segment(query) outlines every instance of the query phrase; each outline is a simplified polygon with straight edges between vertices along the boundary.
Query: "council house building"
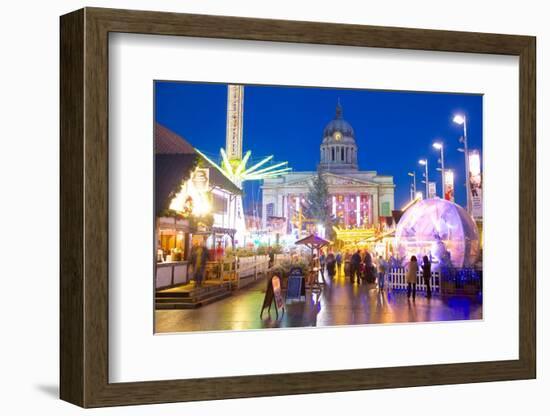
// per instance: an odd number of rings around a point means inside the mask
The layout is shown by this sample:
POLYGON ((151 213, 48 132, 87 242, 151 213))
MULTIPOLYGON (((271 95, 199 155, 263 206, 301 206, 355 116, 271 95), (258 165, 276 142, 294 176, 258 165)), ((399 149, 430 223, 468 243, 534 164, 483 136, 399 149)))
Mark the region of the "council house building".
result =
MULTIPOLYGON (((377 226, 382 217, 390 217, 394 208, 394 184, 392 176, 382 175, 370 170, 360 171, 358 164, 358 148, 353 127, 344 119, 342 106, 337 103, 335 118, 328 123, 324 129, 320 146, 320 158, 319 167, 325 180, 328 184, 332 214, 340 219, 340 227, 348 229, 355 228, 369 228, 377 226)), ((265 179, 262 186, 262 228, 267 229, 272 218, 285 219, 287 233, 298 233, 302 228, 302 212, 312 179, 317 175, 317 171, 307 171, 303 172, 293 172, 278 178, 265 179)))

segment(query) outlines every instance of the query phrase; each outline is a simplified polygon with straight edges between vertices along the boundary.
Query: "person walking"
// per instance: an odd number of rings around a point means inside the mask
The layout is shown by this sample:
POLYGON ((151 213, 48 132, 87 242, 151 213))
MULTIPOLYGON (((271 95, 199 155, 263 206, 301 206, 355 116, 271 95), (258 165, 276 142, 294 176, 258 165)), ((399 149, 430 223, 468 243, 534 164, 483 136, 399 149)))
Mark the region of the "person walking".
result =
POLYGON ((372 257, 369 252, 365 249, 365 254, 363 258, 363 262, 364 266, 363 276, 366 282, 371 284, 375 282, 376 276, 376 269, 374 265, 373 264, 372 257))
POLYGON ((387 269, 387 264, 384 258, 380 255, 378 259, 377 270, 378 268, 378 285, 379 291, 383 291, 384 289, 385 277, 387 269))
POLYGON ((358 284, 359 283, 360 277, 360 272, 361 258, 360 251, 358 250, 351 256, 350 263, 350 282, 353 284, 356 280, 358 284))
POLYGON ((324 250, 321 250, 320 252, 319 261, 319 265, 321 277, 323 282, 325 282, 325 277, 324 275, 326 263, 326 256, 324 250))
POLYGON ((426 286, 426 292, 427 298, 431 298, 432 295, 431 290, 430 282, 431 278, 431 263, 428 257, 429 256, 424 255, 423 258, 422 271, 423 275, 423 279, 426 286))
POLYGON ((319 268, 319 261, 316 254, 314 253, 311 258, 310 265, 309 263, 310 268, 310 272, 308 278, 308 283, 310 287, 312 287, 318 282, 319 268))
POLYGON ((202 244, 196 244, 193 248, 191 255, 191 263, 193 266, 195 285, 197 287, 201 287, 204 278, 204 274, 209 255, 206 247, 203 242, 202 244))
POLYGON ((413 300, 415 300, 416 294, 416 286, 418 267, 417 258, 413 255, 411 258, 406 271, 407 293, 407 298, 410 298, 411 294, 411 288, 412 290, 412 294, 413 300))
MULTIPOLYGON (((333 279, 335 275, 336 269, 336 260, 334 255, 332 251, 330 251, 326 258, 326 265, 328 274, 330 279, 333 279)), ((324 279, 323 278, 323 283, 325 283, 324 279)))
POLYGON ((336 257, 335 255, 336 265, 336 273, 337 275, 341 273, 342 260, 342 256, 340 252, 337 252, 336 257))
POLYGON ((273 267, 275 259, 275 255, 274 251, 272 247, 269 247, 268 254, 269 259, 268 268, 270 269, 273 267))
POLYGON ((346 277, 350 275, 350 266, 351 256, 352 256, 348 249, 345 251, 344 260, 344 277, 346 277))

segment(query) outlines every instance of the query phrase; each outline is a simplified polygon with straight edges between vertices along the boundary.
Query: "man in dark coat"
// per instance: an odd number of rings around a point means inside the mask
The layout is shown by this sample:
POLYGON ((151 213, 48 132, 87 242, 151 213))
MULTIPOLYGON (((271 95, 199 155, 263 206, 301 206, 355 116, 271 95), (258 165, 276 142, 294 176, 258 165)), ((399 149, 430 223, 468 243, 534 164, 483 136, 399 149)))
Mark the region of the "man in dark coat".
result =
MULTIPOLYGON (((326 258, 326 265, 328 274, 330 279, 333 279, 335 275, 336 271, 336 260, 334 255, 332 251, 330 251, 326 258)), ((324 277, 323 279, 323 283, 325 283, 324 277)))
POLYGON ((274 248, 270 247, 268 253, 269 258, 269 262, 268 267, 271 268, 273 267, 275 258, 275 254, 273 249, 274 248))
POLYGON ((429 299, 432 296, 431 289, 430 281, 431 277, 431 263, 428 257, 429 256, 424 255, 423 258, 422 270, 423 274, 423 279, 426 286, 426 294, 429 299))
POLYGON ((360 276, 360 272, 361 256, 359 250, 358 250, 351 256, 350 263, 350 279, 351 283, 354 283, 355 281, 359 282, 360 276))
POLYGON ((363 259, 364 267, 364 271, 363 276, 366 282, 371 284, 375 282, 375 278, 376 278, 375 272, 376 270, 374 265, 373 264, 372 257, 368 251, 365 251, 365 254, 363 259))

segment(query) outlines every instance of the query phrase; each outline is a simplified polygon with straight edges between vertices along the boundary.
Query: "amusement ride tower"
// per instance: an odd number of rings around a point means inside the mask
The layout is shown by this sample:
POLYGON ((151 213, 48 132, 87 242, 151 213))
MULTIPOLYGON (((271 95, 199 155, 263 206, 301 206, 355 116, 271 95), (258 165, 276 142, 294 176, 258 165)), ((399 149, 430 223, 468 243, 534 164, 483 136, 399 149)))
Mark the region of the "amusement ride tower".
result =
MULTIPOLYGON (((248 168, 247 164, 251 158, 251 151, 249 150, 243 155, 243 130, 244 108, 244 85, 228 85, 226 131, 226 145, 225 149, 220 149, 222 161, 220 165, 210 160, 207 156, 200 152, 203 157, 216 166, 234 183, 241 189, 244 181, 253 180, 259 180, 275 178, 290 172, 292 170, 287 166, 289 162, 282 162, 265 166, 266 164, 273 159, 273 155, 268 156, 263 158, 248 168)), ((243 240, 243 234, 246 228, 245 223, 242 196, 238 195, 236 203, 236 214, 235 227, 237 231, 236 237, 240 244, 243 240)))

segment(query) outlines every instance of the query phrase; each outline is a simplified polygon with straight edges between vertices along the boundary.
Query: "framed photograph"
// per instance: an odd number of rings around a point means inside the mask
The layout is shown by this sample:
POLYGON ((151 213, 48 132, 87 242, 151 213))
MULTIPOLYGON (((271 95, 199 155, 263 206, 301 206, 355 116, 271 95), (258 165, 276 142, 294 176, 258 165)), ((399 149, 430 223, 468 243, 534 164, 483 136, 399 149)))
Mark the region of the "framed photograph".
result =
POLYGON ((60 398, 83 407, 94 407, 526 379, 536 378, 536 256, 535 37, 91 8, 61 16, 61 139, 60 398))

